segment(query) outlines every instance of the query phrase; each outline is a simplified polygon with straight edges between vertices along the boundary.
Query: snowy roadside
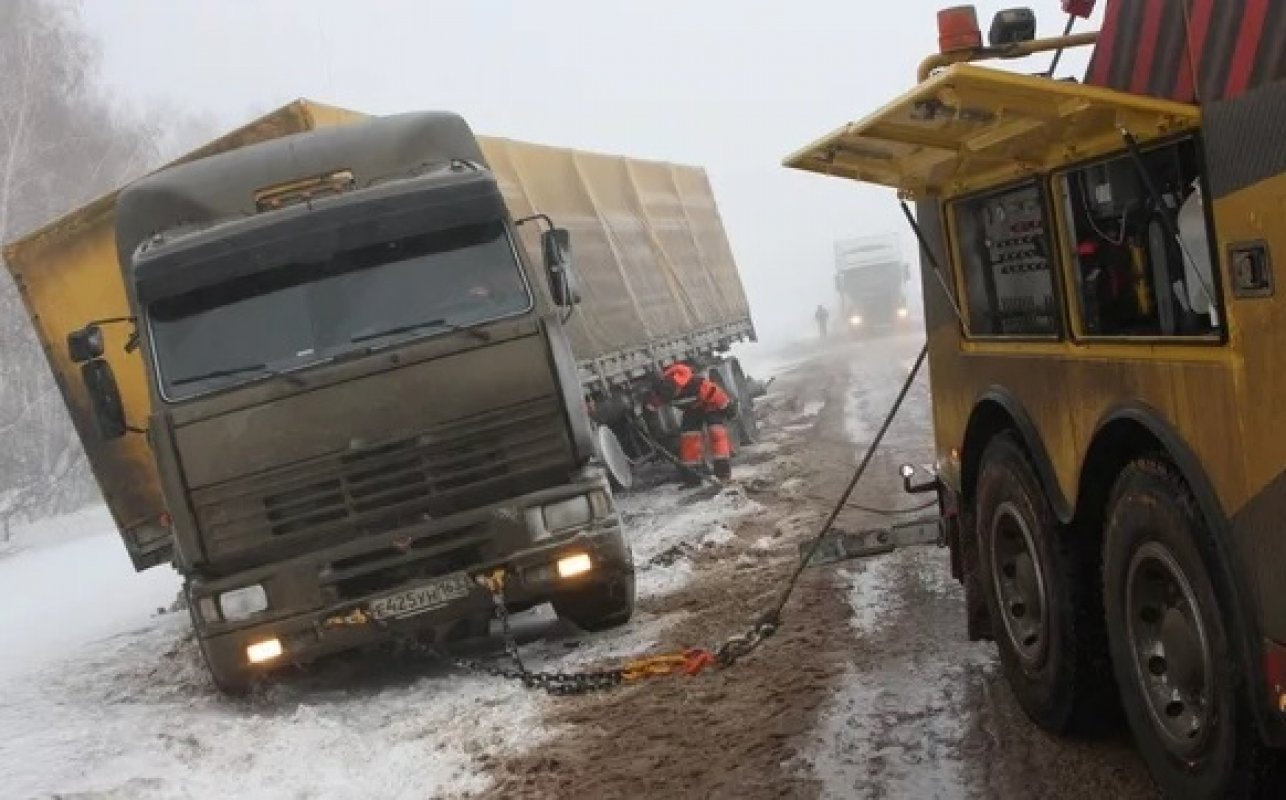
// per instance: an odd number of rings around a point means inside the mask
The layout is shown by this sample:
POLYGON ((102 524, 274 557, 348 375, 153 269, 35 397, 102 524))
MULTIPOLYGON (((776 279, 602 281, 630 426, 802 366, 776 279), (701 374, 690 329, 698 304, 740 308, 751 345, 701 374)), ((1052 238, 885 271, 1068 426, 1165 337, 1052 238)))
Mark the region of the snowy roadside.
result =
MULTIPOLYGON (((355 667, 352 663, 318 666, 320 675, 277 684, 249 703, 228 701, 210 689, 185 614, 156 614, 173 600, 178 577, 163 568, 135 576, 102 509, 47 524, 45 530, 64 531, 58 543, 16 549, 0 562, 0 588, 10 600, 0 604, 0 645, 4 645, 7 687, 0 699, 0 728, 12 734, 0 752, 0 782, 7 798, 70 796, 90 798, 323 797, 415 798, 476 794, 488 788, 487 765, 496 757, 529 751, 559 732, 545 721, 550 698, 498 679, 466 675, 409 658, 355 667), (70 564, 76 565, 74 586, 44 586, 70 564), (33 611, 52 609, 48 622, 32 622, 33 611), (39 593, 71 593, 61 604, 39 593)), ((693 557, 728 540, 737 522, 761 509, 736 483, 719 491, 661 487, 619 498, 635 551, 641 601, 680 591, 694 577, 693 557)), ((538 669, 578 669, 646 652, 669 627, 686 618, 686 612, 639 613, 629 626, 603 634, 569 636, 543 608, 514 619, 537 636, 523 654, 538 669)), ((768 443, 750 448, 761 466, 747 466, 741 474, 749 479, 774 458, 775 445, 768 443)), ((794 412, 788 421, 802 425, 809 415, 794 412)))

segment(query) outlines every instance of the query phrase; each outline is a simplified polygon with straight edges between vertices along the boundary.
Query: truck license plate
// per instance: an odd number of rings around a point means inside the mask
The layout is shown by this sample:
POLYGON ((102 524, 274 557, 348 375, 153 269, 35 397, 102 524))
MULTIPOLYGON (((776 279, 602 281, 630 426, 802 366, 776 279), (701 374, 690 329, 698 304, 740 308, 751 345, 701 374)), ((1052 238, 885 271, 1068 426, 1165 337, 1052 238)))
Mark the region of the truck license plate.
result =
POLYGON ((371 601, 369 609, 375 620, 385 620, 403 618, 440 608, 451 602, 469 596, 474 584, 465 574, 455 573, 406 590, 371 601))

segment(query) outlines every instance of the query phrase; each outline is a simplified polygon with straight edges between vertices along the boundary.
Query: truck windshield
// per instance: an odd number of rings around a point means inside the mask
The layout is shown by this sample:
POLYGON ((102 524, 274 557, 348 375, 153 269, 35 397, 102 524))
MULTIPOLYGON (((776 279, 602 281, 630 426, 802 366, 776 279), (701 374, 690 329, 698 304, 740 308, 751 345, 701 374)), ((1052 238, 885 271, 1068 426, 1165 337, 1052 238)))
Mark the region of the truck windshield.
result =
POLYGON ((851 291, 884 291, 896 288, 900 285, 903 275, 900 265, 895 263, 857 266, 850 266, 841 273, 844 285, 851 291))
POLYGON ((148 313, 165 398, 174 400, 259 378, 346 352, 394 341, 466 330, 477 324, 525 312, 531 308, 531 296, 504 225, 498 221, 426 234, 336 254, 324 262, 294 263, 151 303, 148 313))

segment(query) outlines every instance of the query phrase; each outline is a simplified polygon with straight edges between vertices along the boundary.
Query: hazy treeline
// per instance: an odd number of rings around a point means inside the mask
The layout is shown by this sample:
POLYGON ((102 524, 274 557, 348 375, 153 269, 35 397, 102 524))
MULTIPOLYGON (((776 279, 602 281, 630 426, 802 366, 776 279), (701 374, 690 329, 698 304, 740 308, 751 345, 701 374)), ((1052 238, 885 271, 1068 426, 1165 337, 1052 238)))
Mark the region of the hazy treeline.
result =
MULTIPOLYGON (((154 168, 189 143, 207 137, 212 124, 164 107, 141 108, 112 95, 100 81, 97 43, 80 18, 78 4, 59 0, 3 0, 0 4, 0 241, 10 241, 154 168)), ((74 508, 94 499, 97 492, 83 459, 83 454, 7 270, 0 270, 0 539, 7 539, 14 521, 74 508)))

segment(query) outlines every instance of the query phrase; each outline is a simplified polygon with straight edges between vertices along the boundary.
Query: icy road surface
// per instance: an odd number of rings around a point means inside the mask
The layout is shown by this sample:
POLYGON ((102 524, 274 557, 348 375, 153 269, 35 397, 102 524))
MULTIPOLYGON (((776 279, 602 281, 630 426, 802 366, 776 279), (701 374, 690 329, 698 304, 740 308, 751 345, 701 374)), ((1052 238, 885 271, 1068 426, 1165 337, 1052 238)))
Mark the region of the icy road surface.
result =
MULTIPOLYGON (((552 698, 497 679, 466 675, 411 655, 339 659, 271 686, 248 701, 228 701, 210 690, 183 612, 157 613, 174 601, 178 578, 166 569, 134 574, 101 508, 40 525, 0 548, 0 798, 154 798, 634 798, 1067 798, 1071 800, 1154 796, 1138 758, 1124 736, 1091 742, 1046 737, 1023 718, 999 673, 993 645, 965 641, 963 599, 942 550, 909 550, 881 559, 806 571, 776 635, 735 667, 694 678, 668 678, 581 698, 552 698)), ((632 623, 616 631, 586 636, 559 624, 546 609, 516 616, 524 657, 536 669, 598 668, 638 654, 715 643, 744 627, 775 596, 797 553, 842 488, 916 356, 918 337, 902 337, 795 350, 760 362, 784 373, 761 404, 767 440, 742 454, 732 487, 690 491, 663 484, 619 498, 639 569, 639 609, 632 623)), ((922 378, 853 500, 889 509, 916 505, 898 490, 897 464, 932 461, 930 402, 922 378)), ((852 507, 839 518, 843 527, 881 524, 884 520, 852 507)))

